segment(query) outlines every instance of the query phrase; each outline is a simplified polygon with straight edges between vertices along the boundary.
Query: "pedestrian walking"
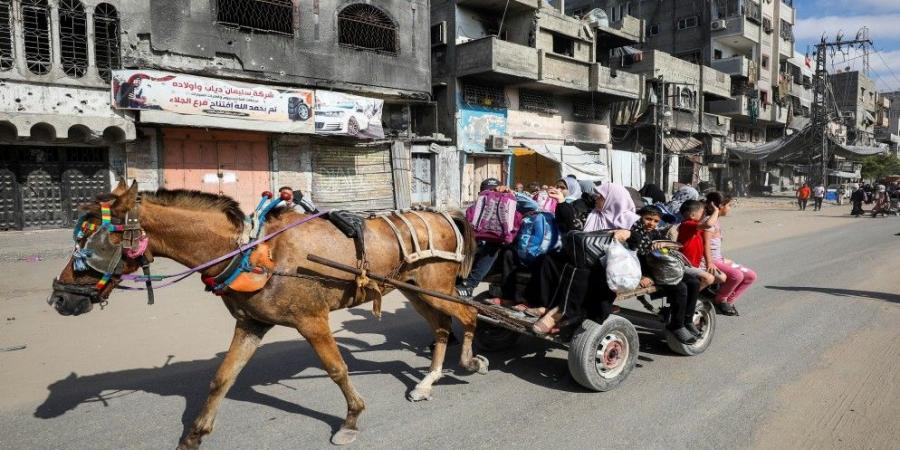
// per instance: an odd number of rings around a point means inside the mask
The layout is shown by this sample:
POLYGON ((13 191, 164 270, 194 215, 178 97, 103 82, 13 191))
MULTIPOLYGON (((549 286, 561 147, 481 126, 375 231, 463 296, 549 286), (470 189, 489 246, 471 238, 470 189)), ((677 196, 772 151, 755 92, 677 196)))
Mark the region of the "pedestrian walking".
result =
POLYGON ((820 211, 822 206, 826 190, 824 186, 820 183, 820 184, 816 185, 813 191, 814 207, 814 211, 820 211))
POLYGON ((888 194, 884 185, 877 185, 876 190, 874 194, 874 206, 872 210, 872 218, 877 217, 878 214, 881 214, 882 216, 886 216, 889 210, 889 198, 888 194))
POLYGON ((858 217, 864 213, 862 207, 864 200, 865 202, 866 194, 863 187, 856 184, 851 185, 852 192, 850 197, 851 205, 852 203, 851 216, 858 217))
POLYGON ((801 187, 796 191, 796 196, 798 203, 799 208, 802 212, 805 210, 809 199, 811 195, 811 190, 807 183, 803 183, 801 187))

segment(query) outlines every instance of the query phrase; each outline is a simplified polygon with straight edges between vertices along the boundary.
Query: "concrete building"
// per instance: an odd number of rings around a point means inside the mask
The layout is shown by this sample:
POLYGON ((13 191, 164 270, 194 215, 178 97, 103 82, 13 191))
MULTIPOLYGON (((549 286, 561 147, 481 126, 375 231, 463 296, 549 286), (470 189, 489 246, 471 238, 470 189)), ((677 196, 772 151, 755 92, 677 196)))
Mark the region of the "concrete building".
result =
POLYGON ((893 92, 880 93, 878 101, 878 112, 876 116, 876 124, 875 129, 876 141, 888 145, 892 152, 900 158, 900 91, 891 91, 893 92))
POLYGON ((248 211, 254 206, 261 191, 287 184, 306 193, 325 208, 386 209, 416 204, 458 205, 458 159, 455 149, 441 145, 431 93, 429 1, 387 0, 366 1, 218 0, 207 2, 166 0, 97 2, 92 0, 15 0, 0 3, 0 48, 0 94, 4 99, 0 121, 4 145, 0 152, 7 180, 12 177, 20 187, 32 173, 40 173, 55 190, 61 213, 50 219, 9 221, 5 212, 29 203, 31 190, 19 188, 16 200, 4 199, 3 228, 63 227, 71 223, 71 204, 78 203, 67 184, 82 186, 68 175, 85 160, 102 169, 102 181, 84 188, 83 199, 107 189, 114 175, 139 180, 143 189, 186 188, 235 196, 248 211), (48 145, 64 148, 51 155, 43 148, 48 145), (92 153, 70 150, 73 146, 96 149, 92 153), (37 162, 49 176, 32 169, 37 162))
POLYGON ((844 124, 847 128, 847 145, 872 146, 876 145, 875 136, 876 117, 879 112, 878 101, 879 97, 874 81, 858 71, 847 71, 830 74, 829 79, 835 102, 841 114, 844 124))
POLYGON ((125 140, 135 140, 136 132, 133 121, 127 114, 110 109, 109 83, 110 70, 120 65, 120 21, 121 7, 118 2, 78 1, 15 0, 0 2, 0 229, 68 227, 76 218, 75 207, 100 192, 109 190, 111 178, 124 173, 125 140))
POLYGON ((638 187, 644 180, 644 155, 616 149, 610 134, 610 106, 621 101, 639 99, 643 88, 641 76, 612 69, 597 58, 597 49, 613 42, 635 43, 642 38, 640 25, 600 26, 565 15, 561 6, 538 0, 499 1, 435 0, 432 4, 432 76, 440 130, 450 136, 463 155, 463 201, 475 199, 480 181, 491 176, 507 182, 517 181, 550 184, 563 175, 574 172, 579 178, 611 179, 638 187))

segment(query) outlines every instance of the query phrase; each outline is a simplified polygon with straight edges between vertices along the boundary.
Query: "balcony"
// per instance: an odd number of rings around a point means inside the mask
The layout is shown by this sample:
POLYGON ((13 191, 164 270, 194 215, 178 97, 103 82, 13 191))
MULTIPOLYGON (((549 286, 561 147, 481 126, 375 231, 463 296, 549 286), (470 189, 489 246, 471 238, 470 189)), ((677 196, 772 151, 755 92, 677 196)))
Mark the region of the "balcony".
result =
POLYGON ((468 76, 483 79, 487 81, 503 83, 537 80, 539 76, 539 63, 538 52, 533 48, 501 40, 495 37, 486 37, 461 44, 456 46, 457 57, 456 62, 457 76, 462 77, 468 76))
POLYGON ((626 15, 621 20, 611 23, 605 27, 595 23, 594 29, 597 36, 597 46, 604 48, 614 48, 644 42, 645 22, 640 19, 626 15))
POLYGON ((711 37, 730 46, 741 50, 752 51, 756 44, 760 43, 760 32, 761 25, 748 16, 737 16, 726 19, 714 21, 719 23, 718 28, 711 31, 711 37))
POLYGON ((538 51, 539 65, 538 80, 543 84, 572 90, 588 92, 591 87, 591 68, 594 64, 569 57, 540 50, 538 51))
POLYGON ((729 132, 731 122, 731 118, 719 115, 707 113, 703 113, 701 132, 712 135, 727 136, 729 132))
POLYGON ((773 104, 768 106, 770 117, 770 121, 779 124, 786 124, 788 117, 788 108, 773 104))
POLYGON ((640 95, 642 80, 642 76, 618 70, 612 70, 597 63, 591 65, 590 78, 590 91, 614 96, 632 99, 637 99, 640 95))
POLYGON ((714 114, 728 116, 732 117, 737 116, 750 116, 750 98, 745 95, 741 95, 725 100, 712 101, 709 105, 709 111, 714 114))
POLYGON ((511 13, 539 9, 541 4, 541 0, 458 0, 458 5, 471 7, 487 11, 498 11, 503 12, 508 3, 507 13, 511 13))
POLYGON ((729 75, 747 78, 751 78, 751 75, 755 75, 756 71, 755 65, 749 58, 742 56, 735 56, 735 57, 713 60, 711 65, 713 69, 720 71, 729 75))
POLYGON ((702 83, 703 93, 723 98, 729 98, 731 95, 731 78, 725 73, 706 66, 702 66, 702 83))

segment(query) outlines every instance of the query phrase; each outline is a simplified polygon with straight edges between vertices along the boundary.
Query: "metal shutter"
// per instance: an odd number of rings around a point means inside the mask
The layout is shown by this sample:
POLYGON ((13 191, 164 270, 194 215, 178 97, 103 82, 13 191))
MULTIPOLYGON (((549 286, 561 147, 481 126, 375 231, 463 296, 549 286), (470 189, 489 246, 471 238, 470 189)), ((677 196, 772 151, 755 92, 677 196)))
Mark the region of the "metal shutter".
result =
POLYGON ((312 198, 318 207, 328 209, 367 210, 389 210, 395 207, 393 191, 393 178, 390 151, 388 147, 368 148, 359 148, 330 145, 314 145, 313 149, 312 162, 313 173, 312 182, 312 198))

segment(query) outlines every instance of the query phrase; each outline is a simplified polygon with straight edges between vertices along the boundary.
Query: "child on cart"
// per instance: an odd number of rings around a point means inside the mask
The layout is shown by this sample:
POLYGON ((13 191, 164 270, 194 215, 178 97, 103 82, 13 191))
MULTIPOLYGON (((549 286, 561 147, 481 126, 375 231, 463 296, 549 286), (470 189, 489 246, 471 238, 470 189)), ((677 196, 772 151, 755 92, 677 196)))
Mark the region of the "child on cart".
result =
POLYGON ((684 219, 678 228, 678 241, 682 246, 682 252, 692 265, 684 269, 698 278, 700 282, 700 290, 702 291, 717 281, 721 283, 725 281, 725 276, 716 267, 713 262, 709 240, 709 232, 717 224, 719 213, 718 208, 711 204, 708 206, 709 212, 704 218, 704 204, 696 200, 688 200, 682 204, 679 212, 684 219), (705 270, 700 268, 705 266, 705 270))
MULTIPOLYGON (((695 275, 685 271, 681 281, 673 285, 658 285, 658 289, 664 292, 671 308, 667 328, 680 342, 690 345, 696 342, 700 335, 699 331, 692 322, 699 294, 699 281, 695 275)), ((661 220, 662 212, 654 206, 647 206, 638 211, 640 218, 631 228, 631 235, 627 241, 628 247, 637 252, 643 269, 648 267, 648 258, 652 257, 651 253, 659 250, 659 244, 654 244, 654 241, 666 239, 665 233, 657 228, 661 220)), ((640 283, 640 287, 649 287, 655 283, 651 278, 643 276, 640 283)), ((643 273, 650 273, 647 269, 643 273)))

